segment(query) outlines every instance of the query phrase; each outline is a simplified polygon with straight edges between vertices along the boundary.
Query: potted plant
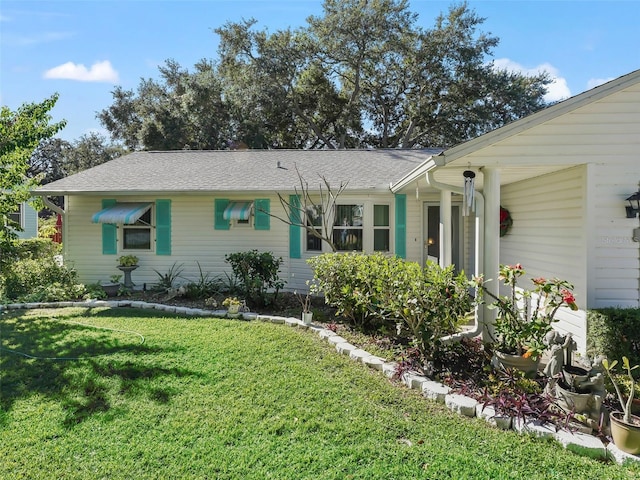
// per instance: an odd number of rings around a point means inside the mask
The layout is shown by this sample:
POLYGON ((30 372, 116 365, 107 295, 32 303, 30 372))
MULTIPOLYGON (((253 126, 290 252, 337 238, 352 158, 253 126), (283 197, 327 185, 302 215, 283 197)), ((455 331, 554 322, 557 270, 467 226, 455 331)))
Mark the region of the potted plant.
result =
POLYGON ((139 260, 137 256, 133 255, 123 255, 118 258, 119 267, 120 266, 125 267, 129 267, 138 266, 138 262, 139 260))
POLYGON ((134 255, 123 255, 118 258, 118 263, 117 268, 124 273, 124 286, 127 288, 133 288, 135 284, 131 281, 131 272, 138 268, 138 257, 134 255))
POLYGON ((518 280, 525 272, 521 264, 514 265, 500 265, 499 278, 508 289, 508 295, 496 295, 485 288, 482 277, 473 279, 478 291, 478 301, 481 302, 485 293, 494 300, 489 306, 498 310, 498 315, 495 324, 494 351, 498 360, 504 367, 515 368, 534 374, 537 370, 540 357, 547 347, 545 343, 545 336, 552 329, 551 325, 560 306, 566 306, 574 310, 578 309, 572 292, 573 286, 567 281, 556 279, 534 278, 532 282, 534 286, 531 290, 519 288, 517 284, 518 280))
POLYGON ((241 304, 241 301, 236 297, 228 297, 223 301, 222 305, 227 308, 229 314, 238 314, 239 309, 241 304))
MULTIPOLYGON (((306 294, 299 294, 294 291, 294 293, 297 297, 301 305, 302 309, 302 315, 301 313, 302 320, 305 325, 309 325, 312 321, 313 313, 311 310, 311 301, 310 290, 307 290, 306 294)), ((309 285, 309 281, 307 280, 306 284, 309 285)))
POLYGON ((607 358, 603 360, 603 366, 615 389, 618 399, 623 410, 611 412, 610 416, 611 424, 611 434, 615 445, 621 450, 627 453, 635 455, 640 454, 640 417, 632 414, 632 404, 636 386, 636 382, 631 372, 639 367, 639 365, 630 366, 629 360, 626 356, 622 356, 622 365, 630 382, 629 395, 625 398, 622 393, 621 387, 619 382, 615 377, 613 370, 618 363, 616 359, 610 363, 607 358))

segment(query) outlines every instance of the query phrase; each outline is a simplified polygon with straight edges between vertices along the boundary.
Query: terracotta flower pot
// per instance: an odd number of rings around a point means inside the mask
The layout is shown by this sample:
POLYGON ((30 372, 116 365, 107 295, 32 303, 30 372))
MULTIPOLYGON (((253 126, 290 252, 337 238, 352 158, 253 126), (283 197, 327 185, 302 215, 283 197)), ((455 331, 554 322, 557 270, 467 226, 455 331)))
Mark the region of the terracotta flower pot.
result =
POLYGON ((634 455, 640 454, 640 417, 631 414, 631 419, 632 423, 627 423, 623 421, 623 413, 618 411, 610 413, 611 425, 611 433, 615 445, 621 450, 627 453, 634 455))

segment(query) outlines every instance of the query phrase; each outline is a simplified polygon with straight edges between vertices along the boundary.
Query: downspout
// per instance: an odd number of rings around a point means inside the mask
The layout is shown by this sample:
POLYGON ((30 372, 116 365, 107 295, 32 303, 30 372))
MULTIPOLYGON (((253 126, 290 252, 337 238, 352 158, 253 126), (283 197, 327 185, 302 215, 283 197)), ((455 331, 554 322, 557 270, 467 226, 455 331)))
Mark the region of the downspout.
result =
MULTIPOLYGON (((481 256, 483 249, 482 240, 484 236, 482 231, 483 229, 482 217, 484 217, 485 202, 482 193, 475 191, 476 207, 475 243, 474 264, 474 276, 480 275, 481 256)), ((484 321, 483 323, 485 304, 481 308, 476 305, 474 312, 474 325, 472 329, 461 332, 441 338, 444 343, 451 343, 455 341, 459 341, 463 338, 473 338, 483 333, 484 327, 484 321)), ((438 182, 433 176, 433 171, 430 170, 425 173, 426 180, 428 185, 440 191, 446 191, 461 194, 465 193, 463 188, 438 182)))
POLYGON ((41 197, 45 206, 56 213, 61 215, 64 217, 65 214, 64 210, 59 207, 52 202, 48 197, 43 195, 41 197))

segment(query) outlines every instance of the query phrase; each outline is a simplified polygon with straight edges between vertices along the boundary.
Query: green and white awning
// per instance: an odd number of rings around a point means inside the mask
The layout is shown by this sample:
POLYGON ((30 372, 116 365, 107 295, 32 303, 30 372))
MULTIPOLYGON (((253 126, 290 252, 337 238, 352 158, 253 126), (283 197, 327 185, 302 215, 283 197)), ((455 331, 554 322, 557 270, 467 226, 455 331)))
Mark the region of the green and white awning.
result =
POLYGON ((223 212, 223 220, 248 220, 250 216, 253 206, 253 202, 230 202, 223 212))
POLYGON ((120 203, 117 203, 94 214, 92 218, 92 223, 125 224, 135 224, 151 207, 153 203, 143 203, 124 202, 120 203))

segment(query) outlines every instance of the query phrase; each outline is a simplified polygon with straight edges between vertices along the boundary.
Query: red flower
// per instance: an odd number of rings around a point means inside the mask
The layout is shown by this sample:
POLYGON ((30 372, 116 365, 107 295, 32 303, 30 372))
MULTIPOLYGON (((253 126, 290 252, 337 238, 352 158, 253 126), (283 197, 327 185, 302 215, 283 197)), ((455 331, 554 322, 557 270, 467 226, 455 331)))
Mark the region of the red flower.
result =
POLYGON ((575 302, 575 298, 573 294, 568 290, 564 289, 560 291, 564 302, 573 310, 577 310, 577 306, 575 302))
POLYGON ((546 283, 546 279, 543 277, 540 277, 532 279, 532 282, 536 285, 543 285, 546 283))

